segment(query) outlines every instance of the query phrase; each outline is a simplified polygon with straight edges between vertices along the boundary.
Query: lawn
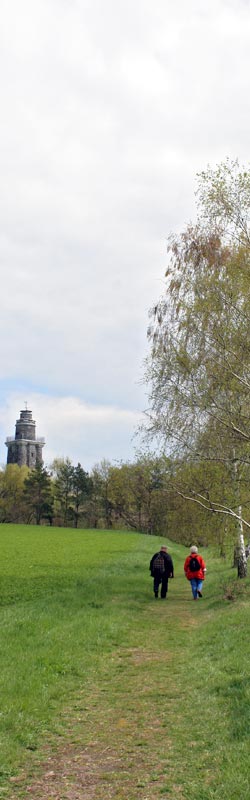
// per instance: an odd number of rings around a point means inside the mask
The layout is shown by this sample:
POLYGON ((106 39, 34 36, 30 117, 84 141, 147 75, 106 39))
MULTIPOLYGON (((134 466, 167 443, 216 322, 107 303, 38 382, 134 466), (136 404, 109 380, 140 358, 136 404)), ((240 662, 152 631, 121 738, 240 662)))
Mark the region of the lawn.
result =
POLYGON ((155 600, 148 568, 150 558, 162 540, 140 534, 98 531, 80 531, 30 526, 1 525, 1 590, 0 597, 1 629, 0 668, 1 693, 0 726, 1 761, 0 766, 0 796, 7 798, 44 798, 98 800, 151 800, 164 797, 174 800, 250 800, 249 768, 250 699, 249 644, 249 580, 238 582, 230 565, 218 560, 208 551, 202 552, 208 567, 203 600, 192 602, 190 587, 183 575, 183 562, 188 550, 179 545, 168 543, 175 565, 175 578, 170 583, 167 601, 155 600))

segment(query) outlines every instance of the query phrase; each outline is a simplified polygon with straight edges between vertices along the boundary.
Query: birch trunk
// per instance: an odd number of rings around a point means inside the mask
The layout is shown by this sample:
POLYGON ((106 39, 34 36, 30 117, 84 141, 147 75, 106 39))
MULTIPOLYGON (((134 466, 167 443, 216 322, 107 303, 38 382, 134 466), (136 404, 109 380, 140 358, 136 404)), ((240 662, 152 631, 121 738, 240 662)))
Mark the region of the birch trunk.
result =
MULTIPOLYGON (((238 577, 243 578, 247 576, 247 560, 245 552, 245 548, 244 539, 242 519, 240 519, 237 526, 238 528, 238 543, 239 547, 238 570, 238 577)), ((242 510, 240 505, 239 508, 239 516, 242 517, 242 510)))
POLYGON ((236 523, 237 531, 238 553, 238 577, 243 578, 247 576, 247 560, 245 551, 244 536, 242 518, 242 508, 239 499, 239 486, 238 465, 237 460, 234 456, 234 481, 236 502, 238 505, 238 510, 239 518, 236 523))

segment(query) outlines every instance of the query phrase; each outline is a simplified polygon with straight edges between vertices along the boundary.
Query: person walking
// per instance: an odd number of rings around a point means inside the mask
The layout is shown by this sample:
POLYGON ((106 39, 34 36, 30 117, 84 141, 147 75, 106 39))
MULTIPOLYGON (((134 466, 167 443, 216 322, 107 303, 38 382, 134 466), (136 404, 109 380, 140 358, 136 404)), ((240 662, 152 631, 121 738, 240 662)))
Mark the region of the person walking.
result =
POLYGON ((168 588, 168 579, 174 577, 174 571, 173 562, 171 557, 167 551, 167 548, 164 544, 160 549, 160 551, 154 554, 151 559, 149 568, 153 579, 153 587, 155 598, 158 598, 159 588, 161 584, 161 599, 166 599, 168 588))
POLYGON ((202 598, 202 594, 203 580, 205 579, 206 569, 206 565, 201 555, 199 555, 197 546, 192 546, 190 549, 190 553, 185 560, 184 566, 184 570, 187 580, 190 581, 193 598, 195 600, 202 598))

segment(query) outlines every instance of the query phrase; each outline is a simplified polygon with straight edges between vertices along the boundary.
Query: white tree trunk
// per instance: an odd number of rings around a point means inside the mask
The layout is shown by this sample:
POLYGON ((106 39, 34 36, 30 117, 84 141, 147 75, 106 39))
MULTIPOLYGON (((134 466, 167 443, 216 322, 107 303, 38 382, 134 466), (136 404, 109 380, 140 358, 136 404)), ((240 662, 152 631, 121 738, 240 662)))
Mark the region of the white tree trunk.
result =
POLYGON ((238 577, 243 578, 247 576, 247 560, 245 551, 244 536, 242 518, 242 509, 241 505, 239 501, 239 486, 238 465, 237 460, 234 452, 234 477, 235 493, 236 501, 238 504, 238 510, 239 518, 237 521, 237 529, 238 551, 238 577))
MULTIPOLYGON (((238 528, 238 545, 239 549, 238 566, 238 578, 242 578, 246 577, 247 573, 247 560, 245 550, 244 538, 243 529, 242 519, 240 519, 237 526, 238 528)), ((242 512, 241 505, 239 508, 239 515, 241 518, 242 512)))

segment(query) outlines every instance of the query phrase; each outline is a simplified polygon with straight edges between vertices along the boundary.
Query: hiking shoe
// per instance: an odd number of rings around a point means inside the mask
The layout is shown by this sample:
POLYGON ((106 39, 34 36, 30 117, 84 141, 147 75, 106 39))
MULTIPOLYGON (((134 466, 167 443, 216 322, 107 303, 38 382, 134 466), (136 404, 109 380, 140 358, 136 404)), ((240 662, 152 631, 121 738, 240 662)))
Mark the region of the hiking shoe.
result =
POLYGON ((202 592, 198 590, 198 595, 201 599, 202 597, 202 592))
POLYGON ((155 593, 155 598, 158 599, 158 593, 155 593))

